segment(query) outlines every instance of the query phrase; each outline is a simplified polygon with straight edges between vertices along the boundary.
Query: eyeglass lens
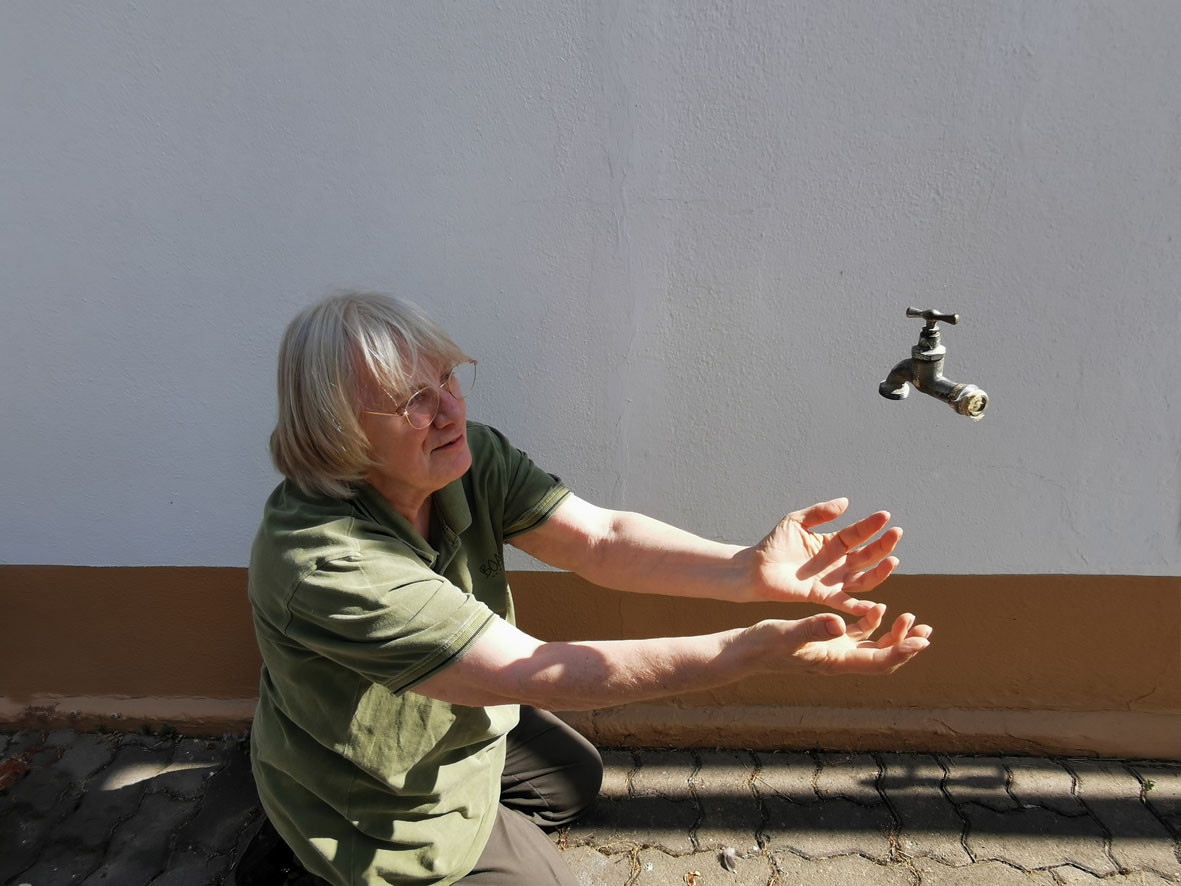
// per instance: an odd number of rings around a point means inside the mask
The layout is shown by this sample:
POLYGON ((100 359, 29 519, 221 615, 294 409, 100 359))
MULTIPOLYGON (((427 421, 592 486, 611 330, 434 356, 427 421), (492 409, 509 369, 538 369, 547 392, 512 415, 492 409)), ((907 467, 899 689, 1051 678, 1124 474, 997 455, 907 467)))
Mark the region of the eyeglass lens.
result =
POLYGON ((440 405, 440 389, 446 387, 451 396, 462 400, 474 385, 476 376, 476 366, 472 361, 457 364, 442 384, 425 388, 416 393, 406 404, 406 417, 413 428, 421 430, 429 426, 437 416, 440 405))

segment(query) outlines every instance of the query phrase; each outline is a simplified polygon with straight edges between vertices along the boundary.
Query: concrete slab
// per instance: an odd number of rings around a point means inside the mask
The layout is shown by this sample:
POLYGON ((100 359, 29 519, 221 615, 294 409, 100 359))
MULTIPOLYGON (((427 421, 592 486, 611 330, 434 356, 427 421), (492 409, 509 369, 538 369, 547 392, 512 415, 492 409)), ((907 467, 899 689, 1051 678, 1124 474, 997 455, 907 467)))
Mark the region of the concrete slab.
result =
POLYGON ((74 783, 70 773, 56 765, 62 756, 60 748, 46 749, 28 753, 28 767, 23 776, 5 793, 0 801, 0 813, 12 809, 26 816, 47 817, 74 783))
POLYGON ((162 791, 181 797, 200 797, 208 787, 207 783, 225 763, 225 752, 220 743, 201 739, 182 739, 178 743, 171 762, 153 779, 149 791, 162 791))
POLYGON ((147 886, 207 886, 207 884, 222 884, 229 886, 233 882, 227 879, 232 859, 229 855, 219 856, 212 856, 200 851, 188 850, 173 853, 168 860, 167 869, 151 880, 147 886))
MULTIPOLYGON (((1179 883, 1175 821, 1181 796, 1177 765, 1162 762, 878 754, 779 753, 738 750, 661 751, 614 749, 604 752, 607 768, 599 809, 554 838, 579 882, 585 886, 685 886, 692 879, 694 886, 842 886, 846 884, 1091 886, 1179 883), (723 868, 719 852, 734 848, 735 872, 723 868)), ((229 872, 261 815, 248 761, 237 742, 184 739, 174 736, 82 735, 66 731, 0 735, 0 746, 21 760, 8 787, 0 790, 0 881, 4 886, 100 883, 106 886, 232 886, 229 872)))
POLYGON ((659 796, 631 797, 620 801, 602 800, 585 816, 565 829, 565 841, 568 846, 587 845, 614 853, 631 846, 653 846, 673 855, 689 854, 696 848, 690 835, 700 818, 700 812, 694 800, 673 801, 659 796))
POLYGON ((1003 813, 981 807, 967 807, 963 810, 969 824, 966 845, 976 861, 997 860, 1029 871, 1068 864, 1073 864, 1101 877, 1115 873, 1120 869, 1113 862, 1107 851, 1105 835, 1098 823, 1088 817, 1065 817, 1042 808, 1021 809, 1003 813))
POLYGON ((724 868, 716 852, 698 852, 686 856, 672 857, 651 849, 641 851, 637 856, 638 868, 634 886, 743 886, 769 886, 775 874, 769 855, 761 853, 736 861, 733 872, 724 868))
POLYGON ((1181 866, 1171 832, 1144 800, 1145 786, 1128 767, 1115 761, 1073 761, 1069 764, 1075 775, 1080 799, 1109 835, 1111 856, 1122 871, 1136 870, 1153 871, 1181 883, 1181 866))
POLYGON ((68 778, 83 785, 112 762, 118 747, 117 737, 108 735, 78 734, 71 733, 72 737, 67 745, 62 746, 62 753, 54 767, 68 774, 68 778))
POLYGON ((42 859, 45 854, 44 849, 53 833, 54 823, 48 820, 30 818, 18 813, 11 813, 0 817, 0 883, 16 882, 17 875, 42 859))
POLYGON ((684 751, 643 750, 637 753, 638 765, 631 778, 631 783, 634 796, 639 797, 658 796, 677 801, 691 799, 690 781, 697 768, 697 762, 692 754, 684 751))
POLYGON ((818 803, 821 799, 815 788, 815 782, 819 767, 817 760, 810 754, 802 752, 760 752, 754 755, 759 768, 753 782, 756 791, 762 796, 776 795, 796 803, 818 803))
POLYGON ((124 787, 139 786, 144 789, 145 783, 157 776, 167 768, 175 750, 174 745, 155 742, 148 744, 138 736, 131 736, 120 742, 113 761, 94 776, 96 783, 94 787, 103 792, 118 791, 124 787))
POLYGON ((974 803, 999 811, 1006 811, 1018 808, 1018 803, 1009 792, 1009 772, 1000 757, 959 757, 940 755, 938 759, 946 774, 943 784, 943 789, 953 803, 974 803))
POLYGON ((174 798, 162 793, 149 793, 144 796, 140 807, 133 816, 117 827, 108 842, 101 864, 82 881, 83 886, 107 886, 114 883, 129 884, 147 884, 165 871, 171 850, 171 836, 193 815, 198 800, 174 798))
MULTIPOLYGON (((962 866, 949 866, 940 864, 930 859, 916 859, 913 863, 914 870, 919 874, 921 886, 1059 886, 1053 875, 1048 871, 1026 872, 1000 862, 988 861, 962 866)), ((1101 881, 1095 880, 1095 886, 1101 881)))
POLYGON ((898 821, 897 844, 900 852, 909 857, 930 857, 948 865, 961 865, 973 861, 963 846, 964 821, 942 788, 946 772, 934 756, 921 754, 889 754, 879 756, 883 769, 879 784, 898 821))
POLYGON ((101 851, 71 848, 57 844, 43 852, 33 865, 21 872, 19 881, 11 881, 14 886, 38 886, 54 884, 77 884, 83 881, 101 860, 101 851))
POLYGON ((1136 871, 1125 874, 1118 874, 1101 879, 1095 877, 1088 873, 1072 867, 1054 868, 1053 873, 1059 886, 1163 886, 1176 882, 1153 873, 1136 871))
POLYGON ((1181 764, 1166 765, 1167 764, 1133 764, 1128 767, 1143 784, 1145 789, 1144 796, 1147 802, 1162 815, 1181 815, 1181 764))
POLYGON ((205 782, 205 789, 196 814, 179 829, 176 836, 178 848, 198 848, 212 855, 224 854, 234 850, 243 831, 260 816, 261 812, 248 757, 235 744, 225 750, 222 767, 205 782))
POLYGON ((765 809, 751 786, 757 767, 749 752, 723 751, 702 751, 697 754, 699 766, 693 777, 692 786, 702 813, 692 834, 697 850, 717 853, 729 848, 743 856, 759 852, 759 833, 765 821, 765 809))
POLYGON ((909 868, 905 865, 897 863, 880 863, 855 855, 827 859, 807 860, 791 854, 777 852, 772 855, 778 872, 778 883, 794 886, 849 886, 854 883, 860 886, 913 886, 914 878, 909 868))
POLYGON ((858 853, 876 861, 886 861, 891 855, 891 834, 894 828, 894 820, 887 806, 867 807, 842 799, 827 800, 815 806, 793 804, 776 797, 767 798, 768 820, 763 832, 764 845, 769 851, 782 853, 788 851, 815 859, 858 853))
POLYGON ((635 757, 630 751, 610 750, 602 750, 601 755, 604 767, 604 776, 600 791, 601 795, 610 799, 621 799, 630 795, 630 780, 633 773, 638 768, 638 763, 635 757))
POLYGON ((1074 776, 1061 762, 1052 759, 1025 757, 1002 757, 1010 776, 1009 793, 1020 806, 1027 807, 1041 806, 1067 816, 1087 814, 1085 808, 1075 794, 1074 776))
POLYGON ((885 801, 877 789, 881 773, 879 763, 871 754, 859 754, 816 753, 819 768, 815 780, 816 791, 822 799, 843 798, 862 805, 879 805, 885 801))
POLYGON ((563 858, 575 874, 580 886, 626 886, 633 874, 634 860, 632 851, 613 854, 606 854, 588 846, 576 846, 563 851, 563 858))

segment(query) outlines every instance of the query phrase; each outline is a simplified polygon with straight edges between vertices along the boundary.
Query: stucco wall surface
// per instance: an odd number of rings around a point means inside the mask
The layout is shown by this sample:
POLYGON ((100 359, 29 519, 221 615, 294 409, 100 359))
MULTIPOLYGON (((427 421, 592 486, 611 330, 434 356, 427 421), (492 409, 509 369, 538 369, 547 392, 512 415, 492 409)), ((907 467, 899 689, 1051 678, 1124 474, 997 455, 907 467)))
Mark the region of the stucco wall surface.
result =
POLYGON ((4 460, 0 475, 0 563, 242 566, 272 474, 264 447, 273 418, 273 364, 280 332, 295 311, 333 285, 395 289, 426 304, 482 364, 470 415, 495 424, 590 501, 649 512, 716 539, 753 541, 787 510, 845 493, 860 513, 886 506, 906 529, 902 569, 917 574, 1065 573, 1175 575, 1181 566, 1181 371, 1181 19, 1173 2, 912 2, 457 2, 47 3, 28 0, 0 5, 0 407, 4 460), (962 323, 945 329, 949 377, 985 387, 993 401, 978 424, 917 393, 899 404, 879 398, 876 385, 915 342, 921 324, 902 315, 907 304, 959 311, 962 323))

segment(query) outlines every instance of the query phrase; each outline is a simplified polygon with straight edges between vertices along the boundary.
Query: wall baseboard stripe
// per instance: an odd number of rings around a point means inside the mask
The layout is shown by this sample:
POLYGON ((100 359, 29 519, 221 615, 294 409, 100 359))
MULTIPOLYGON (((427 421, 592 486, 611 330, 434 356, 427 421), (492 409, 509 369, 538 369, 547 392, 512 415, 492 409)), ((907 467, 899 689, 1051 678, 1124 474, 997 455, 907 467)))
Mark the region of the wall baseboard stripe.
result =
POLYGON ((802 707, 755 705, 710 707, 679 707, 655 704, 642 704, 584 713, 562 713, 561 717, 601 746, 739 747, 760 750, 801 749, 1091 756, 1181 760, 1181 714, 1146 712, 1083 712, 1040 710, 1013 711, 937 709, 802 707))
MULTIPOLYGON (((570 717, 602 746, 781 747, 999 753, 1059 753, 1181 760, 1181 577, 1171 576, 1037 575, 896 575, 872 595, 893 613, 912 612, 934 627, 932 647, 888 677, 825 677, 803 674, 759 678, 654 701, 570 717)), ((10 628, 0 649, 0 725, 132 731, 170 726, 193 734, 215 735, 247 729, 257 696, 260 666, 243 568, 0 565, 0 603, 10 628)), ((509 573, 521 629, 545 641, 691 636, 746 626, 763 618, 799 618, 814 609, 780 604, 738 604, 607 591, 568 573, 513 571, 509 573)))
MULTIPOLYGON (((1181 714, 1145 712, 992 711, 944 709, 822 708, 758 705, 708 707, 638 704, 587 712, 560 712, 560 716, 601 747, 722 747, 761 750, 807 750, 1056 755, 1181 760, 1181 714)), ((173 730, 185 735, 216 737, 247 732, 253 716, 256 699, 81 697, 41 696, 24 702, 0 697, 0 728, 21 729, 139 732, 173 730)))

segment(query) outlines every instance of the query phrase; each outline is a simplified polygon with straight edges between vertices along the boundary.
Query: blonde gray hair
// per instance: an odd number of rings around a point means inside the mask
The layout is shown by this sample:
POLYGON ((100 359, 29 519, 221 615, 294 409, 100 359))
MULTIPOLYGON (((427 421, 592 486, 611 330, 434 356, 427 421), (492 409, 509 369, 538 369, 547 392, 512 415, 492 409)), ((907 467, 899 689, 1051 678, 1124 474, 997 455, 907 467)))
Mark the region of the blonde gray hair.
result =
POLYGON ((349 498, 373 465, 369 443, 358 418, 366 396, 375 389, 389 396, 389 411, 409 397, 423 380, 415 372, 421 367, 450 365, 469 359, 443 329, 418 306, 403 298, 383 293, 362 291, 338 291, 299 313, 286 328, 280 348, 278 370, 278 422, 270 438, 270 452, 277 470, 305 490, 338 498, 349 498))

